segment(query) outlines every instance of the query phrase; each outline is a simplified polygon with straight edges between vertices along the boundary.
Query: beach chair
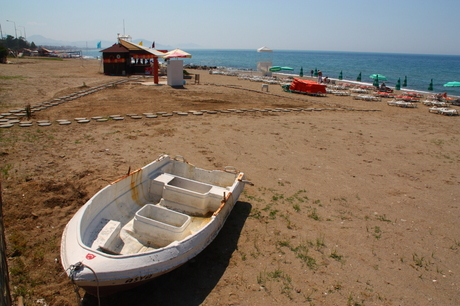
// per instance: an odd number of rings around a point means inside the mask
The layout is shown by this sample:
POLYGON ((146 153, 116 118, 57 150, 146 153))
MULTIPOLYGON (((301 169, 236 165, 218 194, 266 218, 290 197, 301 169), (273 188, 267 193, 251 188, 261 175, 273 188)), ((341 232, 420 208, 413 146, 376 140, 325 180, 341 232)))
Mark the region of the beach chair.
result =
POLYGON ((451 116, 455 116, 459 114, 458 111, 459 110, 447 108, 439 108, 439 113, 445 115, 451 116))
POLYGON ((407 108, 417 108, 417 104, 413 102, 401 102, 399 106, 407 108))

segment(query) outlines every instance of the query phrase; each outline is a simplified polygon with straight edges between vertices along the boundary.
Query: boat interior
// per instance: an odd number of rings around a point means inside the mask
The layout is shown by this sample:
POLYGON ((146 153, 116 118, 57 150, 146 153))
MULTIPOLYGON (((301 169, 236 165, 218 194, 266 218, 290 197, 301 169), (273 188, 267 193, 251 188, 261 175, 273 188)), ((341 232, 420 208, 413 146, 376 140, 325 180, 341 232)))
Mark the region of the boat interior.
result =
POLYGON ((93 197, 82 218, 80 226, 81 240, 87 247, 113 256, 136 254, 161 248, 180 240, 203 229, 212 219, 214 213, 220 209, 226 198, 233 190, 238 182, 237 178, 239 173, 235 171, 230 172, 217 170, 209 171, 194 167, 183 161, 168 158, 157 161, 160 165, 151 164, 105 188, 93 197))

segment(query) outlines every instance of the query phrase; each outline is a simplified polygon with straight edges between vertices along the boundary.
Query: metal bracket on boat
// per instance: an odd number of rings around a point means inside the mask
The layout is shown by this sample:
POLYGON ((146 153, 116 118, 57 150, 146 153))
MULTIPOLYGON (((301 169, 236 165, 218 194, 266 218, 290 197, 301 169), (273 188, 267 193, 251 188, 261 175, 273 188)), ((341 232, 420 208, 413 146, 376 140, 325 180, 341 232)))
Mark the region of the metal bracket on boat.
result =
POLYGON ((225 166, 224 170, 225 172, 234 173, 238 173, 238 172, 235 167, 231 166, 225 166))
POLYGON ((69 278, 70 278, 75 288, 75 292, 77 296, 77 300, 80 302, 81 301, 81 297, 78 289, 78 285, 74 282, 75 273, 85 268, 87 268, 92 272, 95 277, 97 284, 97 293, 98 305, 102 305, 100 303, 99 284, 99 280, 97 275, 93 269, 82 262, 80 261, 73 265, 70 265, 68 269, 70 270, 69 274, 69 278))
POLYGON ((157 159, 158 160, 160 160, 166 157, 167 157, 167 155, 163 153, 162 154, 161 153, 157 159))
POLYGON ((246 180, 238 180, 245 184, 249 184, 250 186, 254 186, 254 183, 251 182, 246 180))
POLYGON ((125 178, 130 176, 136 173, 141 171, 143 169, 141 168, 140 168, 136 170, 131 172, 130 169, 129 167, 129 173, 126 175, 125 175, 122 177, 116 180, 109 184, 112 185, 122 180, 122 179, 126 179, 125 178))
POLYGON ((185 158, 184 157, 180 155, 176 155, 174 158, 174 160, 180 161, 187 162, 185 158))
POLYGON ((213 213, 213 217, 214 216, 218 215, 223 208, 227 203, 229 199, 232 195, 232 193, 230 192, 226 193, 225 191, 223 194, 223 199, 221 200, 221 204, 219 208, 213 213))
POLYGON ((240 173, 237 179, 239 181, 245 184, 249 184, 249 185, 253 186, 255 185, 251 182, 246 180, 243 180, 243 173, 240 173))
POLYGON ((74 273, 76 271, 80 271, 84 266, 85 265, 81 262, 77 262, 76 264, 72 265, 71 264, 69 268, 71 272, 70 273, 71 278, 73 279, 74 273))

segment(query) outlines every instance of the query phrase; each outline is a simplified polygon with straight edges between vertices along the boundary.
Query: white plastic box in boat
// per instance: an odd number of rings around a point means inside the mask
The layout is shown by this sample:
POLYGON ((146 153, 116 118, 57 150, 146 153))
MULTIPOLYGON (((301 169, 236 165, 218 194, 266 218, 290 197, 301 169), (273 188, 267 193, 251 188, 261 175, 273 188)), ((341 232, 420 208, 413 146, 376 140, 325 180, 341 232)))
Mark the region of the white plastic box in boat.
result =
POLYGON ((120 179, 101 190, 88 201, 70 220, 63 233, 61 247, 61 259, 63 267, 74 283, 94 295, 105 295, 139 285, 176 268, 200 253, 217 235, 236 202, 245 185, 244 174, 233 169, 211 171, 198 168, 188 163, 182 158, 174 158, 164 155, 152 163, 120 179))

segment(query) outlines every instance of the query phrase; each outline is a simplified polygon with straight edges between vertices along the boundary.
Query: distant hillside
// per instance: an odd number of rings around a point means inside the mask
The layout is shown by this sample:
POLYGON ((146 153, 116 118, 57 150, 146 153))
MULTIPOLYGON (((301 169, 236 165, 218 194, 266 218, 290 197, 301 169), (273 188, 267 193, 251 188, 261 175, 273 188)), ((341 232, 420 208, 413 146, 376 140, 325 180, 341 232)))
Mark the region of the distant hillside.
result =
MULTIPOLYGON (((70 41, 56 40, 39 35, 33 35, 28 37, 27 42, 34 42, 38 46, 67 46, 71 48, 84 49, 93 49, 97 48, 98 43, 101 42, 101 48, 107 48, 111 46, 117 42, 115 38, 113 41, 102 40, 78 41, 70 41)), ((155 49, 164 50, 171 50, 176 48, 187 49, 195 49, 204 48, 196 44, 192 43, 179 44, 175 46, 165 45, 155 42, 155 49)), ((147 40, 143 39, 136 39, 132 42, 138 43, 142 41, 143 42, 143 46, 150 47, 152 46, 152 41, 147 40)))

